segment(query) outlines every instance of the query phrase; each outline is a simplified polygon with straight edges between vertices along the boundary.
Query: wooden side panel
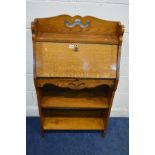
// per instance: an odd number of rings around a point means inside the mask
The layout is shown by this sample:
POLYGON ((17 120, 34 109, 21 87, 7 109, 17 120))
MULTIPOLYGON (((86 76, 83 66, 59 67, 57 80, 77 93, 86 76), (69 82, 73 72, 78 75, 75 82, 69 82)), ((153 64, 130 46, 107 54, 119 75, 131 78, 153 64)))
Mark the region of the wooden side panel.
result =
POLYGON ((72 50, 72 46, 75 44, 61 43, 36 42, 36 47, 36 73, 37 77, 72 77, 77 78, 75 77, 90 78, 116 78, 117 53, 117 45, 109 45, 87 44, 76 44, 77 50, 77 51, 72 50))

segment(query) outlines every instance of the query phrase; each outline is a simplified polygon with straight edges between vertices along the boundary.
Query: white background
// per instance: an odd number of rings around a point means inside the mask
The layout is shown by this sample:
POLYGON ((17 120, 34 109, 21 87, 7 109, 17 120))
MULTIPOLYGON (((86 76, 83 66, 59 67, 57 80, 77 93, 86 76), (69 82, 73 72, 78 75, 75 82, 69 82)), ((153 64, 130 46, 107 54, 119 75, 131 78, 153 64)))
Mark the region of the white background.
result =
POLYGON ((125 25, 125 31, 123 39, 122 51, 120 69, 120 81, 114 99, 111 116, 118 117, 128 117, 129 97, 128 85, 129 81, 128 75, 129 53, 129 45, 128 47, 129 42, 128 35, 129 37, 128 14, 128 10, 129 6, 128 4, 128 0, 56 0, 58 1, 50 0, 27 0, 27 5, 26 10, 27 8, 26 21, 26 42, 27 40, 26 49, 26 88, 27 116, 38 116, 38 111, 36 95, 33 79, 33 65, 32 49, 31 26, 31 21, 35 18, 55 16, 61 14, 78 15, 84 16, 89 15, 97 17, 102 19, 111 20, 121 21, 122 24, 125 25))

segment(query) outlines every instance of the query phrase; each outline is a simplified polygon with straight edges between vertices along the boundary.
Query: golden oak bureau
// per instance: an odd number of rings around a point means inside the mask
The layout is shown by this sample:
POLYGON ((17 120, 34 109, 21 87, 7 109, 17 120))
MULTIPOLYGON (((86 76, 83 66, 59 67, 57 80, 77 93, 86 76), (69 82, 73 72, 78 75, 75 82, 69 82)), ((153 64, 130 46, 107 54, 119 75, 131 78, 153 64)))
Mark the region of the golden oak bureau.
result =
POLYGON ((124 32, 124 26, 119 22, 102 20, 94 17, 88 16, 85 17, 77 16, 72 17, 68 15, 62 15, 48 18, 37 18, 32 23, 32 30, 34 70, 34 81, 37 95, 42 134, 46 130, 99 130, 103 131, 103 135, 105 135, 106 130, 114 96, 119 80, 119 76, 120 54, 123 34, 124 32))

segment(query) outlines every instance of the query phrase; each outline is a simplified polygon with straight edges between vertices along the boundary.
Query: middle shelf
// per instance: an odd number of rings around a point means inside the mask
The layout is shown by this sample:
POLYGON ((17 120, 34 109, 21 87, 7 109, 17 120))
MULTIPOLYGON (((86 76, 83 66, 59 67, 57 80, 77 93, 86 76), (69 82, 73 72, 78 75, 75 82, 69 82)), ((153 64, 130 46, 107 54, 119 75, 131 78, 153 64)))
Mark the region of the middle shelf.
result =
POLYGON ((63 97, 57 97, 45 96, 47 97, 42 97, 41 103, 42 102, 41 106, 44 108, 109 108, 109 106, 107 98, 103 97, 97 98, 98 97, 88 98, 90 97, 86 98, 66 98, 62 96, 63 97))
POLYGON ((87 88, 79 90, 73 90, 69 88, 61 88, 54 86, 49 85, 51 86, 46 86, 42 88, 41 107, 44 108, 72 108, 95 109, 104 109, 109 108, 109 104, 108 99, 109 99, 108 94, 109 94, 108 87, 101 87, 99 86, 95 88, 91 88, 87 89, 87 88), (106 91, 104 90, 107 89, 106 91))

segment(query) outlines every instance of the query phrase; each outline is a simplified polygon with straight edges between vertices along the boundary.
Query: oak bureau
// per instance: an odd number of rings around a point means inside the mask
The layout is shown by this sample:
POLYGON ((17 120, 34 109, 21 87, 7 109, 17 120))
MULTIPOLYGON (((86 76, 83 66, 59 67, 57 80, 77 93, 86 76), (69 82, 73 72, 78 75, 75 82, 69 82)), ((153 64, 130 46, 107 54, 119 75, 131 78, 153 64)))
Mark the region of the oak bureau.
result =
POLYGON ((42 134, 46 130, 99 130, 103 131, 103 135, 105 135, 106 130, 114 96, 119 80, 119 70, 122 39, 124 31, 124 26, 119 22, 102 20, 94 17, 88 16, 85 17, 77 16, 72 17, 68 15, 60 15, 55 17, 43 18, 37 18, 32 23, 32 29, 34 72, 34 81, 37 95, 42 134))

